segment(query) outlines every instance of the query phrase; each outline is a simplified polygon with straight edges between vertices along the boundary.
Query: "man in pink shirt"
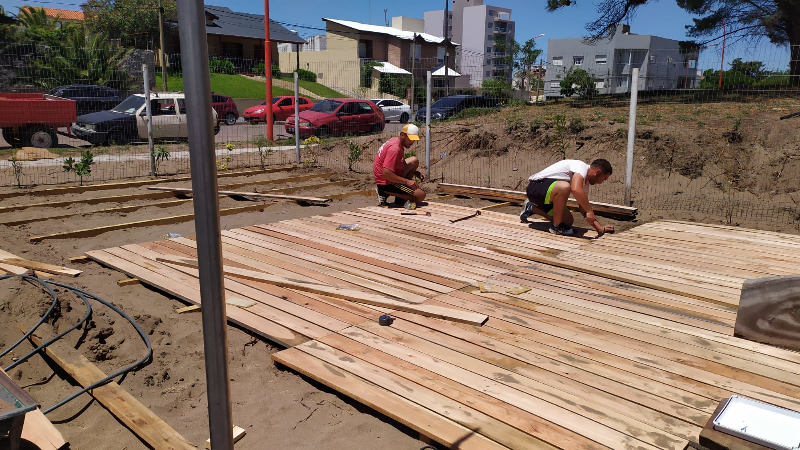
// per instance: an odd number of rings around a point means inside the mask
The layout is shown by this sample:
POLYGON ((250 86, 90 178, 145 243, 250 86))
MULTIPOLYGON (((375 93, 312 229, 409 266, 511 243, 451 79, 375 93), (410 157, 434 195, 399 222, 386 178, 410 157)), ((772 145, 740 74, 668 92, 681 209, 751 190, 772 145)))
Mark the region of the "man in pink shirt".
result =
POLYGON ((418 171, 419 160, 415 155, 405 159, 405 149, 410 148, 419 138, 419 128, 413 124, 407 124, 403 128, 399 136, 391 138, 381 146, 376 155, 374 162, 373 169, 378 197, 379 206, 387 206, 387 197, 395 196, 395 206, 403 206, 407 209, 415 209, 418 202, 422 202, 427 195, 420 187, 415 178, 423 182, 424 176, 418 171))

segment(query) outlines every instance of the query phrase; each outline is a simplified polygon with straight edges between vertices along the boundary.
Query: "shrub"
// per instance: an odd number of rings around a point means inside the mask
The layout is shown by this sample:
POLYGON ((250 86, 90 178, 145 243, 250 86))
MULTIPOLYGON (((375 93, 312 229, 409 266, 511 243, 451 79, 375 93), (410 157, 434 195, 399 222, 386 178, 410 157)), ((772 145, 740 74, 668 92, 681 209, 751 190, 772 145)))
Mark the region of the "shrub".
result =
POLYGON ((404 98, 408 95, 408 89, 410 88, 411 82, 410 77, 391 74, 381 74, 379 82, 379 91, 393 95, 397 97, 404 98))
POLYGON ((351 140, 348 144, 348 150, 349 150, 347 159, 348 161, 348 167, 349 171, 354 171, 353 166, 359 159, 363 153, 364 150, 362 146, 354 143, 351 140))
POLYGON ((279 77, 281 76, 280 67, 277 65, 273 64, 271 67, 271 73, 273 77, 279 77))
POLYGON ((79 176, 81 187, 83 184, 83 177, 91 174, 91 167, 94 163, 93 154, 90 150, 87 150, 82 153, 80 162, 76 162, 71 156, 66 159, 62 167, 65 172, 73 172, 79 176))
POLYGON ((256 75, 264 75, 265 73, 265 64, 263 63, 259 63, 254 65, 252 69, 252 73, 256 75))
POLYGON ((371 88, 372 80, 372 71, 374 67, 381 64, 380 62, 370 61, 364 63, 361 67, 360 80, 360 87, 371 88))
POLYGON ((159 167, 162 162, 169 159, 170 153, 164 145, 159 145, 154 148, 155 173, 154 175, 158 175, 159 171, 159 167))
POLYGON ((209 70, 211 73, 215 73, 234 74, 235 68, 233 64, 230 60, 226 59, 213 59, 209 61, 209 70))
POLYGON ((586 127, 583 123, 581 118, 579 117, 573 117, 572 119, 571 117, 568 127, 569 129, 572 133, 577 134, 584 130, 586 127))
POLYGON ((511 98, 510 92, 512 88, 508 83, 503 80, 491 78, 483 80, 481 87, 484 97, 496 100, 498 104, 506 104, 511 98))
POLYGON ((314 72, 302 69, 297 69, 298 75, 298 79, 312 82, 316 82, 317 78, 316 74, 314 72))
POLYGON ((588 72, 582 69, 571 67, 560 82, 560 93, 565 96, 568 97, 575 95, 583 99, 589 98, 598 94, 594 80, 588 72))

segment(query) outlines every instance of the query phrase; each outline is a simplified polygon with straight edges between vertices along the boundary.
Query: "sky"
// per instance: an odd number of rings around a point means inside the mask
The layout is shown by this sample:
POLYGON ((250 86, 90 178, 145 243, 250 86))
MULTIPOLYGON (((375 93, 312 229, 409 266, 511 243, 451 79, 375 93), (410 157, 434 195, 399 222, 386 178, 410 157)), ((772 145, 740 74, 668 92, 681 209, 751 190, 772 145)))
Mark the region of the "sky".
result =
MULTIPOLYGON (((306 37, 324 32, 313 28, 325 28, 322 16, 384 26, 384 8, 390 24, 392 16, 405 16, 421 18, 426 10, 444 9, 444 0, 271 0, 270 5, 270 15, 273 20, 296 25, 286 27, 298 31, 301 36, 306 37)), ((576 4, 552 13, 546 11, 545 0, 486 0, 485 4, 512 9, 512 15, 516 28, 516 40, 522 42, 533 36, 544 33, 543 37, 537 39, 537 47, 545 50, 542 56, 546 56, 547 39, 571 38, 585 36, 585 25, 597 16, 594 0, 577 0, 576 4)), ((652 35, 677 40, 689 40, 684 26, 691 24, 694 16, 679 8, 674 0, 652 0, 641 8, 629 22, 632 33, 652 35)), ((765 41, 757 45, 732 42, 726 44, 725 64, 738 56, 746 60, 761 60, 770 68, 788 67, 788 51, 774 46, 765 41)), ((19 6, 28 5, 68 9, 80 9, 80 0, 0 0, 0 4, 8 11, 15 13, 19 6)), ((264 14, 263 2, 250 0, 208 0, 207 4, 226 6, 237 12, 264 14)), ((718 67, 721 54, 721 45, 713 45, 702 52, 699 68, 718 67)))

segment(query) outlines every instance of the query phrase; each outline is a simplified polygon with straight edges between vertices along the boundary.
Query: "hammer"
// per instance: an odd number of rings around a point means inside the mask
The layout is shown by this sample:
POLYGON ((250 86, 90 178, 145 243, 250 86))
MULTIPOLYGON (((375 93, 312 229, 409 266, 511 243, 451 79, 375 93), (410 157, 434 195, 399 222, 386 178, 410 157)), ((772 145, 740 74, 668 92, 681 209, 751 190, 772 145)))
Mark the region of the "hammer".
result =
POLYGON ((453 223, 469 219, 475 217, 482 215, 480 210, 476 210, 476 212, 470 215, 469 215, 455 219, 449 219, 450 223, 453 223))

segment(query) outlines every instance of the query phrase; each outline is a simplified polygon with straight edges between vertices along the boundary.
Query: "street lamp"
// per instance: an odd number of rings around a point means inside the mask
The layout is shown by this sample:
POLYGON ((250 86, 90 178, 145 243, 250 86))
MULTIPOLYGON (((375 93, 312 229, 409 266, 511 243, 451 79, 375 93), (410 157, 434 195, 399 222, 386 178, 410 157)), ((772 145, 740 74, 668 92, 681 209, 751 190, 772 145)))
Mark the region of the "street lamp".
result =
MULTIPOLYGON (((539 62, 540 62, 538 70, 537 70, 539 82, 537 84, 536 91, 535 102, 538 102, 538 97, 539 87, 542 83, 542 70, 541 57, 539 62)), ((533 37, 533 39, 537 39, 537 38, 545 36, 545 33, 541 33, 533 37)))
MULTIPOLYGON (((722 87, 723 74, 724 60, 725 51, 726 33, 726 25, 725 20, 723 16, 721 17, 723 28, 722 44, 721 55, 720 72, 719 77, 718 88, 721 89, 722 87)), ((706 10, 712 12, 716 14, 718 12, 706 6, 706 10)))

